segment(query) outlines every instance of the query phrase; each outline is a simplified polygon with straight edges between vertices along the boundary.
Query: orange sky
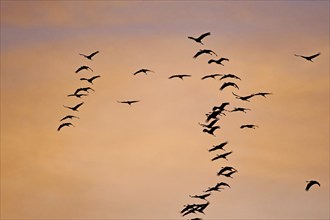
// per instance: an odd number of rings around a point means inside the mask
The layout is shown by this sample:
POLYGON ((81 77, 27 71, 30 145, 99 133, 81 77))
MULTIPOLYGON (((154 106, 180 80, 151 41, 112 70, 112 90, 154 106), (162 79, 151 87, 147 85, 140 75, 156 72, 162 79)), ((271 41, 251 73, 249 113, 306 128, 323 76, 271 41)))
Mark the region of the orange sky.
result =
POLYGON ((1 1, 1 219, 69 219, 186 219, 199 216, 208 219, 329 219, 329 1, 211 1, 207 2, 145 1, 1 1), (82 101, 66 95, 87 84, 78 78, 100 75, 93 86, 95 92, 82 99, 85 103, 76 114, 81 119, 71 121, 77 127, 56 131, 60 119, 71 112, 62 105, 72 106, 82 101), (229 101, 229 109, 236 107, 252 108, 248 113, 231 113, 219 120, 220 130, 215 132, 216 138, 204 133, 198 123, 204 121, 204 116, 213 106, 229 101), (179 217, 184 204, 201 202, 188 196, 198 194, 221 181, 229 182, 231 188, 210 196, 210 205, 203 215, 179 217), (200 77, 212 73, 234 73, 243 79, 237 82, 241 90, 230 88, 219 91, 222 82, 210 79, 202 81, 200 77), (208 148, 228 140, 229 161, 210 161, 215 154, 207 152, 208 148), (206 63, 212 56, 206 55, 193 59, 193 55, 201 48, 213 49, 219 56, 231 59, 222 66, 206 63), (235 99, 231 91, 244 95, 259 92, 272 92, 273 96, 253 98, 249 104, 235 99), (239 169, 232 179, 215 175, 220 167, 226 165, 239 169), (196 36, 209 31, 211 35, 204 39, 204 46, 195 43, 186 36, 196 36), (322 185, 305 192, 305 180, 317 179, 322 185), (293 55, 296 54, 311 55, 318 52, 322 54, 311 63, 293 55), (97 50, 101 51, 91 61, 84 59, 78 53, 90 53, 97 50), (80 65, 89 65, 95 72, 73 73, 80 65), (130 107, 116 102, 133 98, 142 101, 130 107), (193 77, 183 80, 168 80, 169 76, 183 73, 193 77), (132 73, 142 68, 153 69, 155 73, 133 76, 132 73), (253 130, 240 130, 239 126, 247 123, 257 124, 260 128, 253 130))

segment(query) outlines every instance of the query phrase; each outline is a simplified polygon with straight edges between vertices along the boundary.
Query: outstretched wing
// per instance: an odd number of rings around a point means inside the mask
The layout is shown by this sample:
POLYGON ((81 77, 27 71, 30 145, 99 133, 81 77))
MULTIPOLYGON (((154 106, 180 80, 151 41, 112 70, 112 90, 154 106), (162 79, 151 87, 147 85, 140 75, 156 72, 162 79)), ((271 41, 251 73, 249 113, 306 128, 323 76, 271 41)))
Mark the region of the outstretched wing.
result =
POLYGON ((312 59, 320 55, 321 53, 320 52, 311 56, 309 56, 309 59, 312 59))
POLYGON ((100 52, 98 51, 95 52, 89 55, 90 59, 91 58, 98 53, 100 52))
POLYGON ((202 50, 198 51, 193 57, 194 59, 198 57, 199 56, 204 53, 202 50))
POLYGON ((208 32, 203 34, 197 39, 201 40, 207 36, 208 36, 212 33, 208 32))
POLYGON ((83 66, 79 68, 74 72, 77 73, 85 68, 83 66))

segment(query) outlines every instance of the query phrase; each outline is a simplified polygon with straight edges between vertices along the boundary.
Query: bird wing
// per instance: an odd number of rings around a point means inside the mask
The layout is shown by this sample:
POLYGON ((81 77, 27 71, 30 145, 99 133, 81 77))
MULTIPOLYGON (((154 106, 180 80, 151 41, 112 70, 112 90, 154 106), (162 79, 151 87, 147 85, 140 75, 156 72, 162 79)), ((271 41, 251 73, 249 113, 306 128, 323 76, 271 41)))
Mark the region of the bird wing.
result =
POLYGON ((66 120, 64 119, 70 118, 69 114, 68 116, 66 116, 59 121, 61 121, 66 120))
POLYGON ((320 55, 321 53, 320 52, 318 53, 308 57, 310 59, 312 59, 320 55))
POLYGON ((217 61, 213 60, 215 59, 210 59, 208 62, 208 64, 210 64, 217 61))
POLYGON ((73 108, 77 108, 76 109, 78 108, 85 103, 83 102, 80 103, 73 108))
POLYGON ((89 79, 89 80, 93 80, 102 76, 99 75, 98 76, 94 76, 89 79))
POLYGON ((78 68, 75 72, 76 73, 77 73, 83 69, 85 68, 83 67, 78 68))
POLYGON ((88 57, 86 55, 79 53, 79 55, 86 57, 88 57))
POLYGON ((202 50, 198 51, 193 57, 194 58, 196 58, 200 55, 204 53, 202 50))
POLYGON ((229 61, 229 59, 225 58, 220 58, 219 62, 225 61, 229 61))
POLYGON ((200 40, 201 40, 207 36, 208 36, 212 33, 208 32, 206 33, 205 33, 201 35, 199 35, 201 36, 197 38, 200 40))
POLYGON ((98 53, 100 52, 98 51, 95 52, 89 55, 90 58, 97 54, 98 53))
POLYGON ((173 75, 168 78, 170 79, 175 78, 180 76, 177 75, 173 75))

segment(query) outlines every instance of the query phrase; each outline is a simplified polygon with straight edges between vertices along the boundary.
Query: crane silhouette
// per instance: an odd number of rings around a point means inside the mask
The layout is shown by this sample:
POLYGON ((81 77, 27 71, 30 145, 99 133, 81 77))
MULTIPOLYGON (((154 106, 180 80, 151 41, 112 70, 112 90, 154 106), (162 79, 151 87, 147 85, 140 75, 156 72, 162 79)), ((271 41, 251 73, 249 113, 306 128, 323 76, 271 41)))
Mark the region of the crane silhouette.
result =
POLYGON ((215 119, 208 124, 209 125, 199 123, 199 125, 201 125, 203 127, 212 128, 218 120, 219 119, 215 119))
POLYGON ((240 80, 242 79, 237 76, 233 74, 226 74, 224 75, 220 78, 220 80, 228 78, 232 78, 240 80))
POLYGON ((220 88, 221 91, 227 87, 230 86, 234 87, 238 89, 240 88, 237 86, 238 85, 233 82, 225 82, 220 88))
POLYGON ((198 195, 193 195, 195 196, 188 195, 192 198, 197 198, 208 201, 205 199, 212 194, 210 193, 206 193, 208 194, 198 195))
POLYGON ((218 153, 217 156, 212 159, 211 161, 215 161, 215 160, 223 158, 222 159, 228 160, 226 157, 232 153, 234 152, 232 151, 219 155, 218 153))
POLYGON ((240 128, 243 129, 245 128, 249 128, 254 129, 259 127, 257 125, 249 124, 244 124, 246 125, 241 125, 240 128))
POLYGON ((83 96, 88 96, 88 94, 83 94, 76 93, 67 95, 69 97, 74 96, 78 98, 81 98, 83 96))
POLYGON ((264 92, 261 92, 254 94, 255 96, 259 95, 265 97, 265 99, 267 95, 272 95, 272 93, 264 92))
POLYGON ((201 78, 201 80, 208 79, 206 78, 211 78, 215 79, 216 76, 222 76, 222 74, 209 74, 211 75, 207 75, 201 78))
POLYGON ((237 171, 235 168, 228 166, 224 167, 220 167, 222 168, 218 171, 217 175, 219 176, 223 174, 228 171, 237 171))
POLYGON ((131 106, 131 104, 136 103, 141 101, 135 100, 131 100, 129 101, 117 101, 118 103, 129 104, 127 105, 131 106))
POLYGON ((73 127, 75 126, 71 123, 63 123, 58 127, 57 131, 60 131, 63 127, 67 126, 68 127, 73 126, 73 127))
POLYGON ((227 58, 221 58, 217 60, 211 59, 208 61, 208 64, 214 63, 224 66, 222 63, 222 61, 229 61, 229 59, 227 58))
POLYGON ((205 33, 196 38, 189 36, 187 37, 190 39, 194 40, 194 41, 203 45, 203 44, 202 40, 207 36, 212 35, 210 34, 212 33, 208 32, 206 33, 205 33))
POLYGON ((254 94, 253 94, 246 96, 240 96, 232 92, 232 94, 237 98, 235 99, 240 99, 244 101, 251 102, 248 100, 256 95, 254 94))
POLYGON ((178 75, 173 75, 169 77, 169 79, 178 78, 180 78, 182 81, 184 77, 191 77, 191 75, 184 74, 180 74, 178 75))
POLYGON ((215 130, 220 129, 220 126, 215 126, 209 129, 210 130, 207 129, 203 129, 203 132, 205 132, 211 135, 215 136, 214 133, 215 130))
POLYGON ((76 118, 79 119, 79 117, 71 115, 68 115, 64 117, 59 121, 63 121, 63 120, 76 118))
POLYGON ((246 113, 246 111, 250 111, 251 109, 240 107, 235 107, 234 109, 229 112, 236 112, 240 111, 246 113))
POLYGON ((85 103, 83 102, 80 103, 73 107, 64 106, 63 104, 64 107, 70 109, 74 111, 78 111, 78 108, 85 103))
POLYGON ((319 51, 319 53, 309 56, 297 55, 296 53, 295 56, 303 58, 307 60, 308 61, 313 62, 312 59, 313 59, 320 55, 321 54, 319 51))
POLYGON ((90 87, 85 87, 83 88, 78 88, 75 92, 74 94, 78 94, 81 90, 82 91, 89 93, 89 90, 91 90, 95 92, 95 90, 90 87))
POLYGON ((213 54, 217 56, 217 55, 214 51, 207 49, 202 49, 204 50, 200 50, 192 57, 195 59, 199 56, 203 54, 207 54, 212 55, 213 54))
POLYGON ((212 147, 214 148, 212 148, 207 151, 211 152, 217 150, 221 150, 219 149, 224 150, 224 148, 223 147, 228 144, 227 140, 226 142, 224 142, 218 145, 212 147))
POLYGON ((231 175, 237 172, 237 170, 234 170, 227 173, 223 173, 219 175, 222 175, 226 177, 233 178, 231 175))
POLYGON ((89 70, 93 71, 90 67, 86 66, 82 66, 76 70, 75 73, 77 73, 83 70, 89 70))
POLYGON ((317 185, 320 186, 320 183, 318 181, 314 180, 309 180, 311 181, 306 181, 307 183, 307 185, 305 189, 306 191, 310 191, 309 190, 313 185, 317 185))
POLYGON ((94 76, 88 79, 86 78, 80 78, 80 80, 84 80, 89 82, 89 83, 93 84, 93 81, 97 78, 102 77, 99 75, 95 76, 94 76))
POLYGON ((139 73, 145 73, 147 75, 148 72, 154 72, 154 71, 147 69, 141 69, 139 70, 134 73, 133 74, 133 75, 137 75, 139 73))
POLYGON ((224 182, 221 182, 216 184, 217 187, 226 186, 230 188, 231 188, 230 185, 224 182))
POLYGON ((91 60, 92 60, 93 55, 94 56, 98 53, 100 52, 98 51, 94 52, 92 54, 88 55, 86 55, 79 53, 79 55, 83 56, 88 59, 91 60))

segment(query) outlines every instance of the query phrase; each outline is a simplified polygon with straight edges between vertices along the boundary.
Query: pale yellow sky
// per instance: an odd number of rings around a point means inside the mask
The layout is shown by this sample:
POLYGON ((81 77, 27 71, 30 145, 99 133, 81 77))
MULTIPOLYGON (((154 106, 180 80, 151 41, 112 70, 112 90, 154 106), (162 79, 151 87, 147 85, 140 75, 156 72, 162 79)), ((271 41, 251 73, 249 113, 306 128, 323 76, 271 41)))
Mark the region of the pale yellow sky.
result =
POLYGON ((48 2, 30 1, 1 1, 1 219, 8 219, 186 219, 199 216, 205 219, 329 219, 329 1, 310 1, 235 2, 231 1, 189 2, 144 1, 136 2, 52 1, 48 2), (85 103, 76 114, 80 119, 71 121, 77 127, 56 131, 60 119, 71 112, 62 105, 72 106, 82 101, 66 95, 87 84, 78 78, 101 74, 93 86, 95 92, 82 99, 85 103), (213 106, 229 101, 229 108, 244 107, 253 109, 246 114, 240 112, 228 114, 219 120, 220 130, 215 132, 216 138, 204 133, 198 123, 204 120, 204 116, 213 106), (179 212, 185 204, 201 202, 188 196, 198 194, 221 181, 229 182, 231 188, 212 195, 204 215, 181 217, 179 212), (202 81, 200 77, 212 73, 235 73, 243 81, 235 81, 240 87, 239 91, 229 88, 219 91, 222 82, 210 79, 202 81), (206 64, 211 57, 206 55, 193 59, 193 55, 201 48, 213 49, 218 55, 231 59, 223 66, 206 64), (228 140, 229 161, 211 161, 215 154, 207 152, 208 148, 228 140), (233 98, 232 91, 244 96, 256 92, 273 92, 268 98, 256 97, 248 103, 233 98), (216 176, 220 166, 235 166, 238 170, 233 179, 216 176), (204 41, 204 46, 195 43, 186 36, 197 36, 208 31, 212 33, 204 41), (317 179, 322 185, 305 192, 305 180, 317 179), (318 52, 322 54, 311 63, 293 55, 296 54, 311 55, 318 52), (77 74, 73 72, 81 65, 89 65, 95 71, 77 74), (77 53, 89 53, 100 50, 92 62, 83 58, 77 53), (183 73, 193 76, 184 80, 168 80, 169 76, 183 73), (116 100, 136 99, 142 102, 130 106, 119 104, 116 100), (241 130, 238 126, 248 123, 257 124, 260 128, 253 130, 241 130), (141 67, 156 71, 147 75, 131 75, 141 67))

